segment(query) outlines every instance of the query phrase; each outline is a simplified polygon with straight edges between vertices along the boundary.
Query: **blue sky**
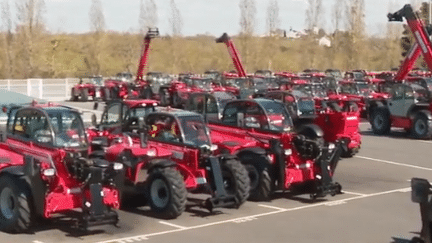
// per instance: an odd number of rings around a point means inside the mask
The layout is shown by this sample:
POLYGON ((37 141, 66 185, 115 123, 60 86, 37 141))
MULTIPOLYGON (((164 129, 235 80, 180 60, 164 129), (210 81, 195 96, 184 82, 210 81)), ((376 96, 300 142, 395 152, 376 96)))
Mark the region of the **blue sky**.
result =
MULTIPOLYGON (((239 23, 240 13, 239 4, 240 0, 175 0, 183 19, 182 35, 191 35, 208 33, 218 36, 225 32, 232 35, 238 33, 240 29, 239 23)), ((57 32, 57 31, 79 33, 87 32, 90 28, 89 19, 90 0, 45 0, 46 6, 45 20, 50 31, 57 32)), ((101 0, 103 8, 107 30, 120 31, 138 31, 139 0, 101 0)), ((394 3, 392 11, 399 9, 410 0, 365 0, 367 32, 372 35, 381 33, 387 22, 386 16, 389 10, 389 1, 394 3)), ((305 25, 305 12, 307 5, 307 0, 278 0, 280 10, 281 28, 287 30, 291 27, 296 30, 302 30, 305 25)), ((166 34, 170 32, 169 26, 170 0, 155 0, 158 10, 159 28, 162 34, 166 34)), ((256 0, 257 10, 255 34, 265 34, 266 11, 269 0, 256 0)), ((325 27, 327 31, 332 30, 331 11, 335 0, 323 0, 325 11, 325 27)), ((15 7, 12 0, 11 7, 15 7)))

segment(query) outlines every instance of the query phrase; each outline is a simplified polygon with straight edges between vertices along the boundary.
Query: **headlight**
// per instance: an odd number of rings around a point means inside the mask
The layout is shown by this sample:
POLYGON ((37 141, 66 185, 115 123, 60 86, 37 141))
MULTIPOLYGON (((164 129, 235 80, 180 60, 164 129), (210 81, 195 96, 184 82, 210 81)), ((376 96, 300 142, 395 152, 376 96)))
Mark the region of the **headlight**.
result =
POLYGON ((43 171, 43 175, 47 177, 51 177, 55 175, 55 170, 52 168, 48 169, 46 169, 43 171))
POLYGON ((328 148, 330 150, 336 149, 335 148, 335 144, 333 143, 329 143, 328 148))
POLYGON ((154 149, 149 149, 147 152, 147 156, 152 157, 156 156, 156 150, 154 149))
POLYGON ((285 149, 284 153, 287 157, 288 156, 292 154, 292 150, 290 149, 285 149))
POLYGON ((210 151, 211 149, 211 151, 215 151, 219 148, 218 147, 217 145, 211 145, 210 151))
POLYGON ((113 169, 116 170, 122 170, 123 169, 123 165, 124 164, 120 163, 115 162, 113 165, 113 169))

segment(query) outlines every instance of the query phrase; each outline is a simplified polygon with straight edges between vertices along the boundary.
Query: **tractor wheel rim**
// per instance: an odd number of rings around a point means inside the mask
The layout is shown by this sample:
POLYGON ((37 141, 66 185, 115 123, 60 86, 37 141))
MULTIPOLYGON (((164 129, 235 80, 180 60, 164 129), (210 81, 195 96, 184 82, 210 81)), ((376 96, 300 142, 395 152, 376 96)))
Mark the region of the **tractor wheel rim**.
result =
POLYGON ((3 216, 7 219, 11 219, 14 215, 14 210, 16 206, 16 203, 14 198, 12 189, 8 188, 4 188, 0 195, 0 202, 1 212, 3 216))
POLYGON ((384 122, 384 118, 382 116, 378 115, 377 115, 374 120, 374 123, 375 127, 380 128, 381 128, 384 122))
POLYGON ((163 179, 155 179, 151 185, 151 197, 154 204, 156 206, 159 208, 162 208, 166 207, 169 201, 169 190, 168 186, 163 179))
POLYGON ((224 187, 227 192, 228 193, 232 194, 235 193, 235 187, 234 189, 235 183, 235 179, 231 172, 229 171, 224 171, 222 172, 223 176, 223 181, 224 187))
POLYGON ((257 188, 259 183, 259 174, 255 166, 251 165, 247 165, 245 166, 248 172, 248 175, 250 179, 250 189, 253 190, 257 188))
POLYGON ((418 120, 415 124, 415 130, 417 134, 423 134, 425 133, 427 128, 426 129, 426 125, 423 120, 418 120))

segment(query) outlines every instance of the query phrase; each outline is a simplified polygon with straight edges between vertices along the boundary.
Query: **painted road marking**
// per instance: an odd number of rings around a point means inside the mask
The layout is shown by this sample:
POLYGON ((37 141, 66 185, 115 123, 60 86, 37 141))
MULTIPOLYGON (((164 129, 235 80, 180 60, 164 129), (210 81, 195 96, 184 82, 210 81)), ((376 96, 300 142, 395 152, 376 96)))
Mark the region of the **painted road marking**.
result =
POLYGON ((432 144, 432 141, 418 140, 420 142, 432 144))
POLYGON ((169 226, 180 229, 187 229, 187 227, 182 226, 171 223, 164 221, 159 221, 159 223, 169 226))
MULTIPOLYGON (((172 230, 164 231, 142 235, 117 239, 108 240, 99 242, 97 243, 118 243, 123 242, 128 239, 133 239, 137 237, 143 238, 147 239, 154 236, 162 235, 189 230, 197 229, 201 228, 229 223, 244 221, 248 219, 252 220, 260 217, 278 214, 285 212, 297 211, 302 209, 313 208, 321 206, 326 206, 330 202, 324 202, 292 208, 285 209, 266 213, 257 214, 245 217, 241 217, 227 220, 218 221, 210 223, 188 227, 186 227, 183 229, 176 229, 172 230)), ((357 196, 351 198, 338 200, 331 202, 334 204, 340 203, 341 204, 345 203, 348 201, 355 200, 372 197, 389 194, 397 192, 401 193, 410 190, 410 188, 402 188, 398 189, 387 191, 357 196)))
POLYGON ((352 192, 344 190, 341 191, 346 194, 350 194, 360 196, 364 196, 368 194, 356 193, 358 192, 352 192))
POLYGON ((339 200, 341 201, 329 202, 324 205, 327 206, 335 206, 339 205, 346 204, 346 201, 344 200, 339 200))
POLYGON ((269 208, 272 209, 281 210, 285 210, 285 208, 282 208, 269 205, 263 204, 258 204, 258 206, 263 207, 269 208))
POLYGON ((237 223, 243 223, 248 222, 253 220, 257 220, 257 218, 252 216, 246 216, 248 217, 241 218, 234 221, 232 222, 237 223))
POLYGON ((414 165, 407 164, 394 162, 385 160, 371 158, 367 157, 359 156, 355 156, 355 157, 363 159, 375 161, 384 163, 396 165, 408 167, 412 168, 425 170, 432 171, 432 168, 423 167, 414 165))

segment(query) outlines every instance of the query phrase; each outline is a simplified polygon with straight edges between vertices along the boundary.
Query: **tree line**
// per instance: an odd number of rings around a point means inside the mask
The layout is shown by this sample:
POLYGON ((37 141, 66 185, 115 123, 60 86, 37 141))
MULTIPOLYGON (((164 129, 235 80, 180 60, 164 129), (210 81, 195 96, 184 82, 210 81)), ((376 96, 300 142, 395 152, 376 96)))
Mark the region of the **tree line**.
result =
MULTIPOLYGON (((90 26, 91 31, 83 34, 65 33, 51 33, 47 31, 44 20, 45 10, 44 0, 15 0, 17 17, 11 16, 10 0, 2 0, 1 7, 2 30, 0 34, 0 78, 31 78, 35 77, 48 78, 79 77, 93 75, 111 76, 119 72, 126 71, 135 73, 141 53, 143 37, 148 27, 156 27, 158 23, 157 6, 154 0, 140 0, 140 12, 138 19, 140 32, 118 32, 106 31, 102 1, 93 0, 89 10, 90 26)), ((278 0, 268 0, 266 24, 267 35, 263 37, 255 36, 256 16, 256 0, 239 0, 240 18, 240 33, 233 38, 248 72, 253 72, 258 69, 269 69, 277 71, 291 71, 296 72, 308 68, 326 69, 333 68, 344 70, 354 69, 385 70, 399 66, 401 59, 400 35, 402 26, 387 25, 385 37, 374 37, 366 35, 364 19, 364 0, 334 0, 332 11, 332 30, 330 34, 326 34, 331 41, 331 46, 320 46, 318 41, 324 34, 325 14, 321 0, 307 0, 308 6, 305 15, 305 23, 307 34, 299 38, 285 38, 282 33, 278 0)), ((181 13, 174 0, 170 0, 170 34, 153 40, 148 65, 146 71, 161 71, 170 73, 191 72, 201 73, 210 69, 228 71, 234 69, 225 46, 214 42, 215 36, 199 35, 191 37, 182 36, 183 23, 181 13)))

